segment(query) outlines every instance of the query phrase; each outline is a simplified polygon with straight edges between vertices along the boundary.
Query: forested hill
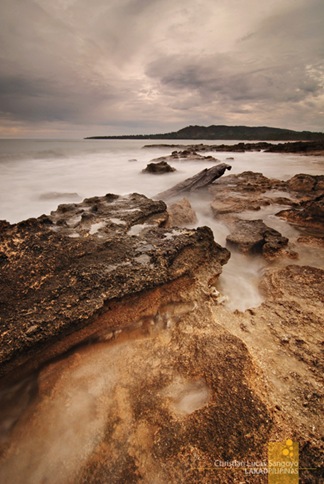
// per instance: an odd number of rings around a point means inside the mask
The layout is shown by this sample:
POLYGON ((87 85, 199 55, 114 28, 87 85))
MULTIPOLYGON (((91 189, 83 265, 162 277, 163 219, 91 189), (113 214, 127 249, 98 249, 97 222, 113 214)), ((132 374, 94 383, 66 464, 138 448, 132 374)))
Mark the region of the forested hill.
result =
POLYGON ((260 140, 287 141, 310 140, 324 140, 324 133, 305 131, 297 131, 263 126, 259 127, 236 126, 212 125, 207 127, 203 126, 190 126, 180 129, 179 131, 159 134, 137 135, 103 136, 93 136, 85 139, 180 139, 213 140, 260 140))

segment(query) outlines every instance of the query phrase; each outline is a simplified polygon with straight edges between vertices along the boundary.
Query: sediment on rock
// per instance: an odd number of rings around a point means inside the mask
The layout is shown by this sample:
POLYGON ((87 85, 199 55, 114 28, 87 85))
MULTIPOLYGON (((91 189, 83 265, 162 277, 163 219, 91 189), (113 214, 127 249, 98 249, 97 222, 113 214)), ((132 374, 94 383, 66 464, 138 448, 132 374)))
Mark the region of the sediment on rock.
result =
POLYGON ((277 231, 269 227, 261 220, 239 220, 234 223, 234 227, 232 233, 226 237, 228 245, 244 253, 261 253, 266 257, 271 257, 275 255, 285 247, 288 245, 288 238, 284 237, 277 231))
POLYGON ((163 286, 183 278, 195 278, 198 269, 210 264, 213 274, 220 274, 222 264, 227 263, 229 252, 214 242, 211 230, 205 226, 196 230, 163 228, 169 218, 163 202, 153 201, 135 193, 127 197, 112 195, 87 199, 79 204, 60 205, 51 215, 29 220, 13 225, 3 222, 0 241, 1 262, 0 266, 1 340, 0 367, 1 376, 19 369, 23 371, 37 367, 45 360, 67 350, 72 346, 103 332, 108 332, 131 326, 134 319, 140 319, 146 306, 158 307, 160 303, 153 303, 163 286), (136 316, 128 309, 116 309, 119 302, 125 300, 125 308, 132 304, 142 306, 136 316))

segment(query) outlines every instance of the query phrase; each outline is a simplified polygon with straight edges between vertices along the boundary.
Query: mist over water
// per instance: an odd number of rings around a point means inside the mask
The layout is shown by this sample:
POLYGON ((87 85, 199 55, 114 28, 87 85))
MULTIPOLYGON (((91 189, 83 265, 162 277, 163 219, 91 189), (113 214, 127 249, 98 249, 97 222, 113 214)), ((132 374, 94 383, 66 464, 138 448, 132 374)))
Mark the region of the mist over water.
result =
MULTIPOLYGON (((176 172, 158 176, 141 173, 150 160, 172 153, 172 148, 142 148, 146 144, 162 144, 157 140, 0 140, 0 219, 5 219, 12 223, 49 213, 62 203, 76 203, 87 197, 104 195, 108 193, 125 194, 136 192, 152 197, 204 169, 213 166, 214 162, 196 161, 174 161, 170 164, 176 168, 176 172)), ((212 156, 231 165, 233 169, 227 174, 236 174, 246 171, 260 172, 269 178, 288 179, 298 173, 306 173, 316 175, 323 173, 324 157, 252 152, 240 153, 210 152, 212 156)), ((227 306, 232 310, 237 309, 242 310, 259 305, 263 301, 258 289, 258 282, 266 263, 261 259, 248 257, 233 252, 230 261, 224 266, 219 288, 229 299, 227 306)), ((225 224, 214 219, 211 212, 209 195, 195 194, 189 197, 198 218, 197 226, 207 225, 212 229, 216 241, 224 247, 229 230, 225 224)), ((274 215, 285 206, 271 205, 258 211, 244 212, 239 217, 249 219, 262 218, 267 225, 280 231, 284 236, 296 238, 300 233, 286 222, 274 215)), ((302 258, 294 263, 301 263, 318 258, 311 249, 304 249, 302 258)), ((169 144, 195 144, 201 141, 179 140, 163 140, 169 144)), ((207 144, 234 144, 239 141, 208 141, 207 144)), ((275 196, 283 195, 276 192, 275 196)))
MULTIPOLYGON (((77 141, 15 140, 0 140, 0 219, 5 219, 12 223, 55 210, 59 203, 69 203, 73 201, 80 201, 84 198, 109 193, 125 194, 133 192, 141 193, 151 197, 205 168, 211 167, 213 163, 198 161, 173 162, 176 172, 161 176, 155 176, 141 173, 149 161, 160 156, 171 154, 172 148, 155 149, 143 149, 144 144, 159 144, 161 141, 143 140, 81 140, 77 141)), ((234 160, 225 160, 233 154, 225 153, 210 153, 222 162, 226 162, 232 165, 232 173, 239 173, 246 170, 262 172, 265 176, 285 179, 302 172, 313 174, 320 174, 322 157, 306 157, 266 153, 234 153, 234 160)), ((187 140, 177 140, 176 143, 187 144, 199 142, 187 140)), ((227 144, 235 144, 237 141, 226 141, 227 144)), ((220 144, 216 140, 207 144, 220 144)))
MULTIPOLYGON (((146 374, 155 371, 160 363, 144 358, 139 341, 92 344, 82 348, 56 362, 45 366, 39 373, 0 391, 0 444, 7 449, 0 464, 0 482, 26 484, 76 482, 76 476, 96 447, 102 441, 108 414, 120 422, 115 431, 121 441, 127 441, 133 418, 129 402, 134 393, 133 384, 146 378, 146 374)), ((84 198, 109 193, 123 194, 137 192, 152 196, 214 164, 206 162, 172 162, 177 172, 160 176, 140 173, 151 159, 170 154, 171 149, 143 149, 144 140, 62 141, 0 140, 0 217, 13 223, 55 210, 58 204, 77 202, 84 198)), ((262 297, 257 286, 268 263, 260 256, 249 256, 232 252, 230 261, 224 266, 218 284, 218 290, 229 299, 226 304, 230 310, 244 310, 262 304, 262 297)), ((231 174, 249 170, 263 173, 267 177, 287 179, 298 173, 322 174, 324 158, 320 157, 258 153, 234 153, 234 160, 227 160, 229 153, 211 153, 215 158, 232 165, 231 174)), ((205 405, 210 395, 204 381, 187 381, 176 377, 161 394, 163 405, 169 401, 171 410, 180 418, 205 405)), ((225 246, 229 229, 226 224, 213 218, 208 194, 192 194, 189 199, 198 217, 197 226, 208 225, 213 231, 216 242, 225 246)), ((285 206, 269 205, 257 211, 246 211, 239 214, 242 219, 263 219, 267 225, 279 231, 293 242, 300 236, 300 231, 274 215, 285 206)), ((281 263, 308 264, 321 267, 324 263, 317 248, 305 247, 300 249, 299 259, 281 263)), ((274 193, 279 197, 288 194, 274 193)))
MULTIPOLYGON (((136 192, 152 197, 204 169, 213 166, 213 162, 197 161, 171 162, 178 171, 160 176, 142 173, 148 162, 155 158, 171 154, 172 148, 142 148, 146 144, 162 144, 157 140, 0 140, 0 218, 15 223, 30 217, 36 217, 56 209, 59 204, 79 202, 87 197, 100 196, 110 193, 125 194, 136 192)), ((212 156, 231 165, 233 169, 227 174, 237 174, 248 170, 262 173, 269 178, 288 179, 298 173, 306 173, 316 175, 323 173, 324 157, 252 152, 240 153, 210 152, 212 156)), ((228 307, 233 310, 237 309, 242 310, 259 305, 262 301, 257 285, 265 265, 264 261, 233 253, 229 263, 224 266, 220 281, 220 288, 229 298, 228 307)), ((214 219, 210 207, 210 199, 208 195, 196 194, 189 197, 198 217, 197 226, 207 225, 212 229, 216 241, 224 247, 229 230, 225 224, 214 219)), ((267 225, 280 231, 284 236, 296 238, 300 233, 286 222, 274 215, 285 206, 271 205, 260 210, 242 213, 239 217, 249 219, 262 218, 267 225)), ((169 144, 195 144, 201 142, 186 140, 163 140, 169 144)), ((303 253, 306 259, 316 259, 314 252, 305 249, 303 253)), ((220 141, 207 141, 206 144, 220 144, 220 141)), ((234 144, 239 141, 221 141, 227 144, 234 144)), ((296 263, 304 263, 302 259, 296 263)), ((283 195, 278 192, 275 196, 283 195)))

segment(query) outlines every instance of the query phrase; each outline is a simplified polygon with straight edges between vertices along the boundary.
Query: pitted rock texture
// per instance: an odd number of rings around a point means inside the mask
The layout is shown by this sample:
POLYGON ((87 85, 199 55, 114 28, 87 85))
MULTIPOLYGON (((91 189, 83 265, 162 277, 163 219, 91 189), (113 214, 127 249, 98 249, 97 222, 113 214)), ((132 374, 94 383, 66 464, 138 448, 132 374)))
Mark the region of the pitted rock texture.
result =
POLYGON ((324 231, 324 194, 312 199, 314 200, 303 201, 297 206, 289 210, 284 210, 279 212, 277 215, 296 225, 302 227, 314 229, 319 231, 322 235, 324 231))
MULTIPOLYGON (((0 332, 1 341, 0 370, 2 375, 35 353, 51 343, 87 326, 108 310, 111 302, 148 291, 183 277, 192 277, 199 267, 211 264, 216 274, 221 272, 221 265, 227 262, 230 253, 214 242, 211 230, 205 226, 196 230, 162 228, 168 218, 165 204, 160 201, 153 201, 137 193, 124 198, 110 194, 104 197, 95 197, 78 204, 61 205, 50 215, 12 225, 2 221, 0 243, 0 304, 1 309, 0 332)), ((119 323, 114 320, 114 331, 119 323)))
POLYGON ((248 171, 237 175, 228 175, 217 180, 208 188, 213 198, 211 205, 213 215, 218 219, 239 218, 235 215, 247 210, 259 211, 263 206, 278 205, 277 215, 302 228, 322 229, 324 222, 323 207, 324 185, 324 175, 317 176, 305 174, 298 174, 286 181, 266 178, 263 174, 248 171))
POLYGON ((233 231, 226 239, 229 246, 234 247, 238 250, 244 253, 261 253, 266 256, 270 257, 274 255, 288 244, 288 239, 284 237, 277 231, 269 227, 260 220, 239 220, 235 222, 233 231))

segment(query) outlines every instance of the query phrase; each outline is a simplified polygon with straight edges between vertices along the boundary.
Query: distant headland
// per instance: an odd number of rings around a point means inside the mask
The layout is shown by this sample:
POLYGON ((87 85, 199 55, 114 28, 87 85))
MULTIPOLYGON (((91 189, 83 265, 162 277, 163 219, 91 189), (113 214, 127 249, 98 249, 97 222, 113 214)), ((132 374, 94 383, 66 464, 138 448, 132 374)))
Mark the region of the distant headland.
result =
POLYGON ((104 136, 94 136, 84 138, 86 139, 174 139, 209 140, 241 140, 286 141, 311 141, 324 140, 324 133, 305 131, 300 131, 262 126, 258 127, 238 126, 215 125, 207 126, 190 126, 180 129, 179 131, 159 134, 104 136))

